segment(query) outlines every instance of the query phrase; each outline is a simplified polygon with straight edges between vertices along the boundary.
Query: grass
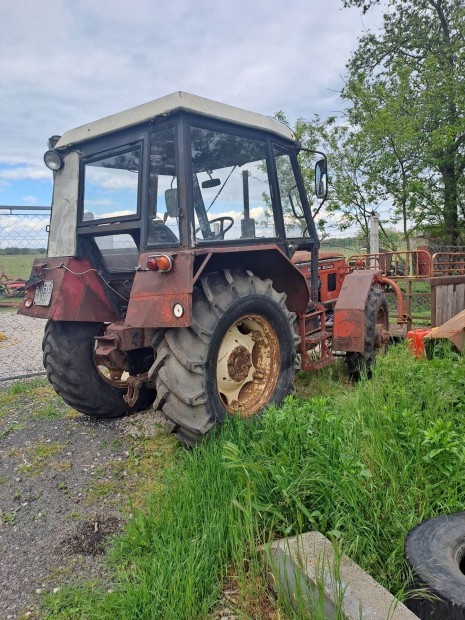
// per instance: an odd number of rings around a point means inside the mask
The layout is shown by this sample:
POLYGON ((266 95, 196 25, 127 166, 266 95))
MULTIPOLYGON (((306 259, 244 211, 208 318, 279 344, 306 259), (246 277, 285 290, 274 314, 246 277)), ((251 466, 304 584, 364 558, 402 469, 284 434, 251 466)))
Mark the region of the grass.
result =
POLYGON ((3 271, 8 276, 14 279, 18 278, 25 279, 30 277, 33 262, 35 258, 44 257, 45 254, 36 253, 38 254, 10 255, 0 255, 0 276, 3 271))
MULTIPOLYGON (((271 408, 257 425, 231 422, 194 451, 180 451, 172 466, 164 471, 163 484, 148 495, 144 508, 135 510, 123 536, 117 539, 108 560, 115 585, 77 582, 45 600, 44 617, 50 619, 186 619, 207 618, 219 600, 224 583, 237 583, 245 617, 262 617, 252 604, 267 597, 256 549, 258 543, 318 528, 394 594, 404 592, 407 573, 403 558, 403 545, 407 532, 418 523, 436 515, 465 509, 465 450, 462 439, 465 431, 465 361, 449 352, 442 359, 416 360, 400 346, 378 362, 371 381, 362 380, 355 388, 329 380, 331 369, 322 378, 323 391, 304 400, 291 396, 281 408, 271 408)), ((309 396, 318 389, 307 385, 304 376, 299 378, 301 392, 309 396)), ((293 613, 287 608, 280 617, 290 617, 293 613)))

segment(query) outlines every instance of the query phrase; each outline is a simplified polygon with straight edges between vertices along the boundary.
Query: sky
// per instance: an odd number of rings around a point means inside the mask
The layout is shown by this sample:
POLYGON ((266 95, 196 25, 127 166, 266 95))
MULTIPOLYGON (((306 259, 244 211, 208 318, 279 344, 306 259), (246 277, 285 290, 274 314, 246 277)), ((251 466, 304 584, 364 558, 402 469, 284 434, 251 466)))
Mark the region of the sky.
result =
POLYGON ((230 2, 219 0, 77 0, 0 0, 0 205, 51 205, 52 175, 42 161, 50 136, 179 90, 189 92, 267 115, 283 110, 291 121, 301 118, 311 119, 315 113, 323 117, 343 109, 339 96, 348 57, 366 28, 375 28, 380 19, 377 13, 362 17, 358 9, 342 9, 342 0, 237 0, 230 2))

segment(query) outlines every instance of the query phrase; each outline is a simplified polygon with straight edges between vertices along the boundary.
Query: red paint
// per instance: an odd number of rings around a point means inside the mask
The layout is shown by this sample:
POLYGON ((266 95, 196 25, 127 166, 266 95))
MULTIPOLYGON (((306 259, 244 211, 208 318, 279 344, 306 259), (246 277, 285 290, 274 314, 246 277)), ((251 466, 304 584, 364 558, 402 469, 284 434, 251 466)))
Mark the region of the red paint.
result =
MULTIPOLYGON (((44 280, 53 280, 53 289, 51 301, 49 306, 42 306, 32 305, 29 309, 23 300, 17 313, 33 317, 61 321, 113 322, 118 319, 116 312, 105 292, 104 285, 97 275, 96 271, 87 260, 71 257, 65 258, 49 258, 45 262, 41 259, 36 259, 33 264, 32 275, 42 275, 44 280)), ((33 298, 35 293, 35 286, 26 289, 26 298, 33 298)))
POLYGON ((424 338, 431 333, 431 328, 424 328, 420 329, 410 330, 407 334, 407 340, 408 350, 418 358, 421 358, 426 356, 424 344, 424 338))

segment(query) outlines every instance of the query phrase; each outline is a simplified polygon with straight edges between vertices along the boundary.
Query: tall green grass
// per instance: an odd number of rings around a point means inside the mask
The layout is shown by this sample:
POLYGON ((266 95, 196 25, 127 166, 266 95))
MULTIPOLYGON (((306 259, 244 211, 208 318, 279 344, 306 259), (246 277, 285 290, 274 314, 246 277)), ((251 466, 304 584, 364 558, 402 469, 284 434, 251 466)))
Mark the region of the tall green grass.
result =
POLYGON ((166 495, 148 498, 147 508, 130 522, 123 537, 116 540, 109 562, 114 584, 81 584, 65 589, 47 600, 48 618, 188 619, 205 618, 217 601, 228 570, 248 595, 247 583, 257 584, 260 573, 256 545, 280 537, 316 528, 339 543, 340 547, 393 593, 401 593, 407 576, 402 553, 405 535, 417 523, 436 515, 465 509, 465 450, 463 442, 465 427, 465 361, 449 352, 444 358, 418 362, 400 346, 378 362, 371 381, 361 381, 353 390, 343 389, 335 396, 317 396, 305 401, 290 397, 283 407, 269 409, 259 424, 226 423, 221 433, 190 453, 183 450, 170 476, 166 495))

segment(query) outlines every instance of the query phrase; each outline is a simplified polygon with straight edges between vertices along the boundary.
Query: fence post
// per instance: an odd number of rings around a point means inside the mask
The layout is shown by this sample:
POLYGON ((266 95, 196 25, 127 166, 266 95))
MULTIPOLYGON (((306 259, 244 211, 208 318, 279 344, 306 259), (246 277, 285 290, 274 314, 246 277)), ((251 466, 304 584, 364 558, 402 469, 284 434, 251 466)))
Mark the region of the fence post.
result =
MULTIPOLYGON (((379 254, 379 220, 376 215, 372 215, 370 219, 370 254, 379 254)), ((376 267, 376 259, 372 258, 370 261, 370 265, 373 269, 376 267)))

